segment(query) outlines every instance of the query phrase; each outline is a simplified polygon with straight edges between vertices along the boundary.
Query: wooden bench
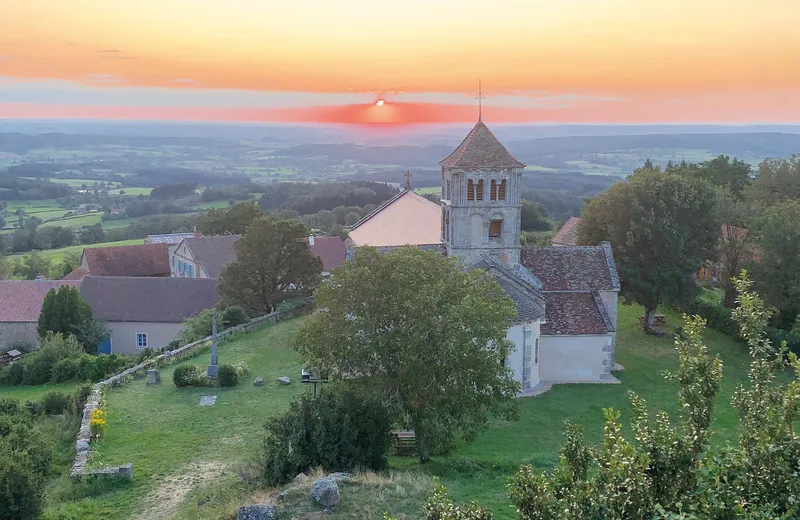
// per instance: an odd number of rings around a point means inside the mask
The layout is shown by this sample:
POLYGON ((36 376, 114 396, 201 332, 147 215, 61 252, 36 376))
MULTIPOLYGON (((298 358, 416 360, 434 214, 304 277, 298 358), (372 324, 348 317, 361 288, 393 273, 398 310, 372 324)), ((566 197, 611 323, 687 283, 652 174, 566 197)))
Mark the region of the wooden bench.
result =
POLYGON ((406 455, 414 455, 417 451, 416 439, 414 431, 393 431, 392 433, 395 439, 396 454, 399 456, 406 455))
MULTIPOLYGON (((654 317, 654 323, 655 325, 666 326, 667 324, 666 320, 666 316, 663 314, 655 314, 654 317)), ((646 316, 643 315, 639 317, 639 319, 640 323, 644 323, 646 316)))

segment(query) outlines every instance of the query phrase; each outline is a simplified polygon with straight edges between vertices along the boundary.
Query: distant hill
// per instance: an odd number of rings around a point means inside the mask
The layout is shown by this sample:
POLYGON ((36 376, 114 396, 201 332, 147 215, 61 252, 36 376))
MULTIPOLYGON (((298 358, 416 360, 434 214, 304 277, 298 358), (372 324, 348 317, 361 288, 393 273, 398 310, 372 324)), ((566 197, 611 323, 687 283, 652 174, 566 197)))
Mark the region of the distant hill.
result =
POLYGON ((351 160, 361 164, 384 165, 399 165, 413 167, 421 166, 428 167, 435 166, 443 159, 452 152, 452 147, 441 145, 419 146, 360 146, 353 144, 305 144, 282 149, 279 153, 284 156, 303 157, 327 157, 332 160, 342 161, 351 160))

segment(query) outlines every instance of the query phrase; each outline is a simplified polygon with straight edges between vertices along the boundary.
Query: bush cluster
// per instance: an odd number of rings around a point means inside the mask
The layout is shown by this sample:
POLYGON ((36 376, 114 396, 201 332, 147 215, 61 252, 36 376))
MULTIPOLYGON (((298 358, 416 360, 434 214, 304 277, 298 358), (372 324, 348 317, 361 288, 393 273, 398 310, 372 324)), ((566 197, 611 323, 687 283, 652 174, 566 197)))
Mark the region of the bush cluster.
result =
POLYGON ((35 351, 25 355, 21 360, 0 370, 0 385, 38 385, 50 382, 56 383, 79 380, 98 381, 117 373, 133 365, 133 357, 116 354, 89 355, 84 352, 82 347, 74 337, 57 334, 48 334, 40 343, 40 347, 35 351))
POLYGON ((696 299, 671 305, 675 310, 691 316, 699 315, 707 321, 707 326, 724 333, 734 338, 739 338, 739 327, 733 319, 732 311, 719 303, 713 303, 697 298, 696 299))
POLYGON ((177 366, 173 373, 173 381, 176 387, 201 387, 210 386, 210 381, 204 368, 198 365, 186 364, 177 366))
POLYGON ((267 484, 273 486, 287 482, 299 473, 314 467, 320 467, 329 471, 344 471, 360 468, 383 470, 387 465, 387 453, 391 443, 391 415, 385 404, 379 399, 372 396, 364 395, 343 387, 332 386, 322 390, 319 395, 304 394, 295 399, 285 413, 272 419, 267 423, 263 452, 263 475, 267 484))
POLYGON ((70 398, 67 394, 57 391, 53 391, 48 393, 44 396, 42 401, 44 412, 48 415, 58 415, 67 411, 70 398))
POLYGON ((231 387, 236 386, 239 382, 239 373, 234 365, 225 364, 218 367, 217 381, 220 387, 231 387))

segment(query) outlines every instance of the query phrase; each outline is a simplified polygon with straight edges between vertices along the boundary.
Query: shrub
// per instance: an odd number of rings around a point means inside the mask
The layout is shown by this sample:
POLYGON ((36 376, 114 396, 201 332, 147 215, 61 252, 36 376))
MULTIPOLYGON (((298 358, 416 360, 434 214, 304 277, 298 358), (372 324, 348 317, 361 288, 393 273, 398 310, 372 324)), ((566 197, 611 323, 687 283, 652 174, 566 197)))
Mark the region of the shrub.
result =
POLYGON ((35 472, 29 454, 23 451, 7 451, 0 448, 0 517, 4 520, 31 520, 37 518, 41 509, 44 480, 42 475, 35 472))
POLYGON ((165 345, 161 350, 163 352, 174 350, 182 346, 179 339, 175 338, 165 345))
POLYGON ((217 379, 220 387, 231 387, 236 386, 239 382, 239 375, 236 367, 232 365, 224 364, 226 365, 220 365, 218 369, 217 379))
POLYGON ((739 338, 739 327, 733 319, 731 310, 718 303, 706 301, 699 298, 686 302, 678 303, 673 305, 674 309, 690 316, 700 315, 707 321, 707 326, 724 333, 734 338, 739 338))
POLYGON ((19 362, 14 363, 14 364, 0 368, 0 385, 7 386, 14 386, 22 384, 24 370, 23 365, 19 362))
POLYGON ((73 357, 60 360, 53 365, 50 371, 50 382, 57 383, 70 381, 76 378, 78 371, 78 364, 79 358, 73 357))
POLYGON ((69 399, 69 396, 61 392, 53 391, 48 393, 43 397, 42 402, 45 413, 49 415, 58 415, 63 413, 66 411, 69 399))
POLYGON ((148 347, 147 347, 137 356, 136 363, 139 364, 155 356, 155 352, 152 348, 148 347))
POLYGON ((13 398, 0 398, 0 415, 17 415, 21 413, 22 409, 18 400, 13 398))
POLYGON ((209 386, 210 382, 203 367, 189 364, 178 365, 173 374, 173 380, 176 387, 189 387, 194 386, 198 387, 209 386))
POLYGON ((233 327, 239 325, 249 322, 250 319, 246 312, 240 307, 236 306, 231 306, 223 310, 221 314, 221 321, 225 328, 233 327))
POLYGON ((371 396, 365 396, 342 387, 332 386, 324 389, 318 396, 305 394, 295 399, 285 413, 272 419, 267 423, 264 443, 263 474, 268 485, 273 486, 287 482, 300 472, 319 466, 326 470, 344 471, 362 467, 374 470, 384 469, 387 464, 387 454, 391 441, 390 431, 391 419, 387 407, 381 400, 371 396))
POLYGON ((42 403, 37 401, 32 401, 28 400, 25 404, 25 407, 33 419, 39 417, 44 414, 44 407, 42 403))

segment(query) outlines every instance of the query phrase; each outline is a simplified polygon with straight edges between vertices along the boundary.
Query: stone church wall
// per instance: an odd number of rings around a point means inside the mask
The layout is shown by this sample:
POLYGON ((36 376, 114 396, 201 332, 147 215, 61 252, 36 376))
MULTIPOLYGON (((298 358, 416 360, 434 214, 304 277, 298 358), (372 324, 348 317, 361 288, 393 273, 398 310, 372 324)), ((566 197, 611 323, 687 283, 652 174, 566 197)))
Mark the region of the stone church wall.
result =
POLYGON ((576 336, 554 335, 545 335, 540 338, 540 376, 543 381, 552 382, 601 382, 611 379, 611 370, 613 366, 613 338, 609 335, 584 335, 576 336))

